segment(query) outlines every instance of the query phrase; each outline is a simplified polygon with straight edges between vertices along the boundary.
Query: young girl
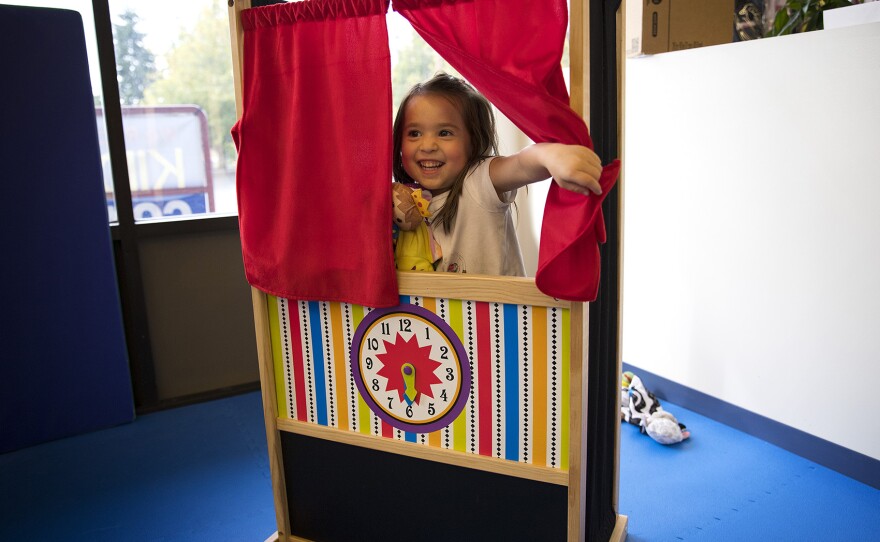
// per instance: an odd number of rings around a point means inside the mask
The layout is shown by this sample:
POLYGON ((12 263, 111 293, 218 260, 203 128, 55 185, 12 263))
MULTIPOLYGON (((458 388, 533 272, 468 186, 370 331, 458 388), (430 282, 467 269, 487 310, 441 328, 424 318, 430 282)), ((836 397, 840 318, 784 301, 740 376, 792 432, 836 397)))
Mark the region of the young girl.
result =
POLYGON ((442 251, 442 259, 436 270, 497 275, 525 276, 524 265, 511 214, 511 207, 518 188, 551 177, 564 188, 583 194, 602 193, 598 181, 602 168, 598 156, 591 150, 582 146, 545 143, 532 145, 511 156, 498 156, 494 116, 487 100, 461 79, 441 73, 426 82, 415 85, 401 103, 394 122, 393 135, 393 172, 396 182, 417 183, 432 194, 429 222, 431 230, 442 251))

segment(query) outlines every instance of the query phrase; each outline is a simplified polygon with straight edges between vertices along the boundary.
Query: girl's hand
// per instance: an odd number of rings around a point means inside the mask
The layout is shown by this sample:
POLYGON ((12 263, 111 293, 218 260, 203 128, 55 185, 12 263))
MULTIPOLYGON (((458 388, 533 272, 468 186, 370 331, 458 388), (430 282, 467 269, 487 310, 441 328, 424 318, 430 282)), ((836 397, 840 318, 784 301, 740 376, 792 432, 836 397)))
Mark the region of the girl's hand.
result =
POLYGON ((586 195, 594 194, 599 195, 603 192, 598 181, 602 171, 602 166, 599 157, 589 148, 577 145, 551 144, 541 145, 542 162, 544 166, 559 186, 570 191, 586 195))

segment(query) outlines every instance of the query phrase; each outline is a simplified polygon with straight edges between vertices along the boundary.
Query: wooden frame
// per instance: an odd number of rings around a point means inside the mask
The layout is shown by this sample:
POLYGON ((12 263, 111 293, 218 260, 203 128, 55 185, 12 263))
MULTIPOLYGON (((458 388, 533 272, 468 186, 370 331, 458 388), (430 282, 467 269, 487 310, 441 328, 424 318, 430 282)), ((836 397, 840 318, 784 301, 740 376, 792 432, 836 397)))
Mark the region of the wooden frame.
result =
MULTIPOLYGON (((532 279, 487 276, 401 272, 398 277, 400 295, 543 307, 568 311, 569 371, 567 470, 523 463, 427 446, 291 419, 279 411, 276 376, 276 363, 273 349, 270 307, 273 298, 252 287, 252 299, 256 332, 262 395, 278 531, 269 540, 306 541, 290 534, 292 530, 282 449, 282 433, 289 433, 451 465, 567 487, 567 541, 581 541, 586 535, 585 501, 586 419, 588 320, 587 304, 567 302, 546 296, 537 289, 532 279)), ((573 108, 583 114, 589 99, 587 75, 588 27, 587 0, 571 0, 571 79, 573 108)), ((243 39, 239 13, 250 6, 250 0, 231 0, 229 11, 237 112, 242 113, 241 70, 243 39)), ((626 516, 619 516, 610 540, 624 540, 626 535, 626 516)))

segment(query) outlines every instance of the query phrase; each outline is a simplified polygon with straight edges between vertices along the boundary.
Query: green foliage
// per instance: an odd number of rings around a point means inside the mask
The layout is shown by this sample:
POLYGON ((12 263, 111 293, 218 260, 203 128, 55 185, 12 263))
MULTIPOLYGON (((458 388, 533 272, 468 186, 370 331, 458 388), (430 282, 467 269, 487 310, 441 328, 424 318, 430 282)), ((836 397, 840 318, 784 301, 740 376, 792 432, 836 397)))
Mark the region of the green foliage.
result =
POLYGON ((156 71, 154 55, 143 44, 144 35, 136 29, 138 18, 132 10, 126 10, 120 17, 122 23, 113 25, 114 44, 120 100, 123 105, 138 105, 142 103, 145 91, 156 71))
POLYGON ((824 29, 823 12, 825 10, 848 6, 861 3, 861 0, 788 0, 782 8, 777 12, 771 29, 767 32, 767 36, 777 36, 824 29))
POLYGON ((214 2, 211 6, 204 9, 192 30, 182 30, 174 47, 167 56, 167 68, 161 75, 146 91, 145 100, 149 105, 180 104, 196 104, 205 111, 208 121, 212 149, 220 167, 230 167, 235 158, 235 151, 229 132, 236 119, 232 65, 227 14, 225 3, 214 2))
POLYGON ((459 75, 456 71, 444 60, 415 32, 412 32, 412 41, 400 50, 398 61, 392 72, 392 92, 394 100, 393 107, 394 111, 414 84, 427 80, 440 70, 450 74, 459 75))

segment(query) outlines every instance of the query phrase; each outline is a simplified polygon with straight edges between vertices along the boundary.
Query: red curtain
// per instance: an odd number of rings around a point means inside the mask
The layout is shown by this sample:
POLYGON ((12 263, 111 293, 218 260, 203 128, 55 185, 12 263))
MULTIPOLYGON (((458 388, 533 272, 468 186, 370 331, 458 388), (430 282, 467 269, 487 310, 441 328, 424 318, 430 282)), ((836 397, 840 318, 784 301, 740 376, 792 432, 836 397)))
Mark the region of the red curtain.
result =
POLYGON ((238 149, 237 184, 242 249, 247 279, 254 287, 285 298, 350 302, 373 307, 387 307, 399 303, 390 234, 391 120, 390 58, 385 17, 389 0, 327 0, 272 5, 243 11, 240 15, 244 31, 243 86, 243 114, 232 131, 238 149))
MULTIPOLYGON (((570 108, 560 64, 567 25, 566 0, 394 0, 393 8, 407 19, 421 36, 445 59, 534 141, 579 144, 593 148, 585 122, 570 108)), ((603 190, 602 197, 587 197, 567 191, 552 183, 546 202, 541 236, 536 284, 546 295, 574 301, 593 301, 597 295, 600 268, 598 243, 606 240, 601 204, 618 177, 620 163, 616 160, 605 166, 600 180, 603 190)))

